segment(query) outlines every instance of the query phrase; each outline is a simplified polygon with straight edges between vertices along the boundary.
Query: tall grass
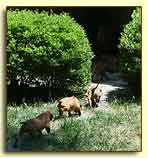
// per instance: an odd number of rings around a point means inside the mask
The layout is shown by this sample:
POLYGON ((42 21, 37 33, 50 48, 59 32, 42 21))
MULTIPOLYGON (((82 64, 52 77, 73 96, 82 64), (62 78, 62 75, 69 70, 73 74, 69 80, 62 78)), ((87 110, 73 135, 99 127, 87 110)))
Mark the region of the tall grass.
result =
MULTIPOLYGON (((69 117, 65 116, 63 119, 59 119, 58 115, 57 103, 51 103, 45 104, 41 103, 37 105, 23 106, 25 105, 15 106, 8 106, 7 111, 7 121, 8 133, 11 137, 15 133, 17 133, 20 127, 20 122, 33 117, 50 108, 54 115, 54 120, 51 127, 51 133, 47 135, 43 135, 39 137, 35 137, 27 136, 25 137, 21 146, 21 150, 42 151, 141 151, 141 137, 140 139, 141 132, 141 107, 136 103, 115 100, 109 103, 112 108, 112 111, 106 112, 98 110, 94 111, 87 109, 88 114, 95 113, 90 117, 85 118, 81 117, 69 117)), ((83 109, 82 115, 85 114, 85 109, 83 109)))

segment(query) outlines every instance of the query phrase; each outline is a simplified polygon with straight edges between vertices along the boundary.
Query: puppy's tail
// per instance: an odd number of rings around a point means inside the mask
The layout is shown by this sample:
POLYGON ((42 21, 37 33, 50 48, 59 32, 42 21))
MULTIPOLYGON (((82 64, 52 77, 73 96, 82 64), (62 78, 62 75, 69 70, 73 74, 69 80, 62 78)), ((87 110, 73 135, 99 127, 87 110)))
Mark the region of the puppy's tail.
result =
POLYGON ((99 83, 90 91, 92 92, 91 96, 93 96, 96 89, 98 88, 99 84, 99 83))
POLYGON ((98 83, 94 89, 97 89, 99 85, 99 83, 98 83))

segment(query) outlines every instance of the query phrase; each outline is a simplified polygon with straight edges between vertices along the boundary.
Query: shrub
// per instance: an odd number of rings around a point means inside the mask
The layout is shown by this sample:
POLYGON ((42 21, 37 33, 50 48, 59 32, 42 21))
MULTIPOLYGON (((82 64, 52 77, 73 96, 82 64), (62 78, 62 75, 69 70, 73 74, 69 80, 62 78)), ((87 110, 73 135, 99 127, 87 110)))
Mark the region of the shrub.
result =
POLYGON ((7 53, 8 63, 11 67, 10 76, 12 84, 16 83, 16 85, 23 84, 28 86, 37 85, 41 86, 42 85, 49 87, 57 94, 58 92, 66 95, 68 92, 73 93, 82 93, 85 86, 89 81, 91 77, 90 74, 90 68, 91 64, 92 54, 91 48, 85 32, 83 28, 72 18, 66 13, 62 13, 58 15, 53 13, 49 15, 49 13, 44 11, 40 12, 36 11, 24 10, 18 11, 20 10, 8 10, 7 15, 7 22, 8 26, 7 35, 7 53))
POLYGON ((130 83, 132 92, 134 92, 134 95, 136 95, 140 96, 141 94, 141 8, 139 7, 137 7, 133 12, 131 16, 132 20, 126 25, 125 25, 122 33, 121 34, 120 42, 119 46, 120 52, 120 69, 123 74, 129 82, 130 83))
POLYGON ((126 25, 125 25, 122 33, 121 34, 120 42, 119 46, 120 52, 120 67, 122 72, 135 77, 138 73, 138 76, 141 70, 141 8, 137 7, 133 12, 131 16, 132 20, 126 25))

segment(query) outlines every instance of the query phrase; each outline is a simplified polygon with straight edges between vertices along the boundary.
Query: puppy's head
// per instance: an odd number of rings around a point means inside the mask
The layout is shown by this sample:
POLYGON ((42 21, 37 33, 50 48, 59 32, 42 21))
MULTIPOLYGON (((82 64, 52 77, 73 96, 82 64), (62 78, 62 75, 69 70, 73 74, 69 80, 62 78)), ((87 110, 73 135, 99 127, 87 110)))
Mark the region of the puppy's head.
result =
MULTIPOLYGON (((34 119, 39 119, 39 120, 47 122, 48 121, 52 120, 53 119, 53 115, 50 111, 49 109, 48 111, 44 112, 34 119)), ((33 119, 32 118, 32 120, 33 120, 33 119)))
POLYGON ((100 101, 100 98, 103 94, 102 90, 100 89, 96 92, 98 93, 95 93, 93 97, 97 100, 95 101, 98 102, 100 101))

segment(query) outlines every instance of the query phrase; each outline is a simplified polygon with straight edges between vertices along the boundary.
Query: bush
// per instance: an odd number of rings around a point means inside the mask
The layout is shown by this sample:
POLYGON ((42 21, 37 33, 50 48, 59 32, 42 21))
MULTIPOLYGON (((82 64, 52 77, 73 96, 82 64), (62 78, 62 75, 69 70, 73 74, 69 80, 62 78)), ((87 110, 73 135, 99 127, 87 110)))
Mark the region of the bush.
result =
POLYGON ((126 25, 125 25, 122 33, 121 34, 120 42, 119 46, 120 52, 120 68, 123 73, 127 74, 131 77, 135 77, 135 76, 139 75, 139 74, 141 70, 141 8, 137 7, 133 12, 131 16, 132 20, 126 25))
POLYGON ((53 14, 53 13, 49 15, 48 12, 43 11, 39 13, 38 11, 22 10, 21 11, 17 10, 9 10, 7 13, 7 22, 8 26, 7 35, 7 52, 8 64, 11 68, 10 75, 11 84, 32 86, 34 85, 50 87, 55 92, 55 96, 59 92, 65 95, 69 92, 70 93, 82 93, 84 88, 91 78, 90 71, 91 61, 92 57, 92 53, 90 45, 85 33, 84 29, 72 18, 66 13, 62 13, 59 15, 53 14))
POLYGON ((132 91, 134 95, 141 96, 141 9, 142 8, 138 7, 133 11, 131 18, 133 19, 128 23, 130 24, 125 25, 124 28, 123 32, 121 34, 119 49, 120 49, 120 69, 123 74, 128 81, 129 81, 129 85, 131 86, 131 91, 132 91))

